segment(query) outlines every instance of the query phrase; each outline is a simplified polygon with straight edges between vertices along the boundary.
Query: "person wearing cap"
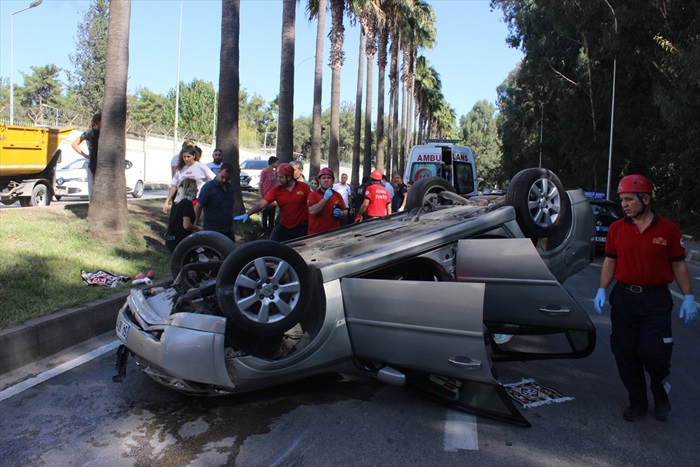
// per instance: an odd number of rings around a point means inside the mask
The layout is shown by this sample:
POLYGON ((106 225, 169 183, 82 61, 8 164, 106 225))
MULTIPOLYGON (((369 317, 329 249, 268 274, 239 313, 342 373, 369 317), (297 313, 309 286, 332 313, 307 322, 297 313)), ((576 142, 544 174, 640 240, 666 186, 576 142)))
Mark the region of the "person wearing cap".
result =
POLYGON ((318 189, 310 192, 307 202, 309 213, 308 235, 322 232, 340 227, 340 220, 348 215, 347 207, 341 194, 333 190, 332 186, 335 180, 333 171, 329 168, 322 168, 319 172, 318 176, 320 185, 318 189))
POLYGON ((274 241, 286 241, 307 235, 308 219, 307 199, 311 190, 307 184, 294 180, 294 169, 289 163, 281 163, 277 169, 277 180, 279 184, 271 190, 250 209, 244 214, 234 217, 235 221, 247 222, 250 215, 261 211, 274 202, 280 209, 280 220, 271 233, 270 239, 274 241))
POLYGON ((669 380, 673 339, 671 330, 673 301, 667 284, 675 280, 683 296, 679 317, 689 324, 697 317, 697 307, 685 258, 685 251, 680 230, 674 223, 655 213, 651 206, 653 187, 645 176, 635 174, 621 178, 617 191, 626 218, 615 221, 609 228, 598 290, 593 302, 596 310, 600 315, 606 300, 606 291, 612 280, 617 280, 609 296, 611 308, 611 349, 615 357, 620 377, 628 392, 629 406, 623 411, 623 418, 628 421, 636 421, 646 414, 648 408, 645 369, 650 378, 650 389, 654 399, 654 415, 660 421, 667 420, 671 407, 668 395, 671 386, 669 380))
POLYGON ((370 183, 365 190, 365 198, 358 212, 355 222, 358 222, 363 219, 368 219, 378 217, 383 217, 391 213, 391 197, 386 189, 382 185, 383 174, 380 170, 376 169, 370 175, 370 183))

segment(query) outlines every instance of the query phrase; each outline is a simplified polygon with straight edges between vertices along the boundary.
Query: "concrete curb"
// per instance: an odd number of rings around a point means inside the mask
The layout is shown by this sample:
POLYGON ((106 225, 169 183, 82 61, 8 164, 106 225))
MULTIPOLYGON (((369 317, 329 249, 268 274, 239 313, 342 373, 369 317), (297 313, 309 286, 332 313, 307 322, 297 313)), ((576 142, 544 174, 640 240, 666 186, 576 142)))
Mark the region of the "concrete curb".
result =
MULTIPOLYGON (((129 292, 123 292, 79 307, 71 308, 33 319, 19 325, 0 330, 0 375, 4 374, 54 354, 92 338, 114 330, 117 313, 124 303, 129 292)), ((168 278, 156 282, 150 287, 161 286, 167 286, 172 280, 168 278)))

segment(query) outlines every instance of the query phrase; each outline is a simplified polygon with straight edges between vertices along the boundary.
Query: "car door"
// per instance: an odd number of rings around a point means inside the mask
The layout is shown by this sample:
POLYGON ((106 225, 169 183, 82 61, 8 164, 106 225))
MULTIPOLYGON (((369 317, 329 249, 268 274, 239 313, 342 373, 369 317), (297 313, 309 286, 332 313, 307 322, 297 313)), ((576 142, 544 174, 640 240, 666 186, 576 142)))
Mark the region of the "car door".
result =
POLYGON ((384 364, 396 369, 405 375, 407 384, 430 396, 461 410, 525 426, 529 426, 494 375, 489 354, 488 342, 485 336, 482 315, 485 285, 476 283, 380 280, 376 279, 346 278, 341 280, 341 285, 347 325, 354 356, 370 365, 384 364))

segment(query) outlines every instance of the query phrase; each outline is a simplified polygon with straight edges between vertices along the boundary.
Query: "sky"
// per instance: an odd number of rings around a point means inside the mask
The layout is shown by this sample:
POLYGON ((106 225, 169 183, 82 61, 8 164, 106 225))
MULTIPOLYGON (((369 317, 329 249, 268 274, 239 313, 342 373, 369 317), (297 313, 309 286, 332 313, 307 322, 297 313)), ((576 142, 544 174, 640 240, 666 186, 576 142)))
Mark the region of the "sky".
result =
MULTIPOLYGON (((180 35, 180 81, 186 83, 199 78, 218 86, 221 18, 221 0, 132 0, 128 91, 143 87, 163 95, 176 86, 178 73, 178 39, 180 35), (179 35, 180 11, 182 4, 182 29, 179 35)), ((443 95, 459 117, 468 113, 478 100, 496 103, 496 90, 522 57, 521 51, 506 46, 507 29, 499 10, 490 11, 488 0, 428 0, 437 15, 437 43, 433 49, 421 52, 441 76, 443 95)), ((82 21, 89 6, 88 0, 44 0, 41 5, 14 15, 14 83, 23 84, 22 72, 29 75, 31 66, 56 65, 64 69, 72 69, 68 54, 74 53, 78 23, 82 21)), ((240 57, 240 82, 249 94, 258 94, 269 102, 279 93, 282 0, 241 0, 240 57)), ((311 115, 312 110, 316 23, 306 20, 306 0, 300 0, 297 5, 295 63, 295 117, 311 115)), ((354 104, 358 64, 359 27, 344 20, 346 58, 341 77, 341 101, 354 104)), ((0 77, 9 79, 10 71, 11 15, 29 5, 32 0, 0 0, 0 77)), ((324 48, 323 109, 330 106, 331 72, 327 65, 330 41, 326 38, 324 48)), ((326 19, 326 30, 330 28, 330 12, 326 19)), ((67 76, 62 72, 60 79, 67 84, 67 76)), ((376 90, 373 104, 376 110, 376 90)))

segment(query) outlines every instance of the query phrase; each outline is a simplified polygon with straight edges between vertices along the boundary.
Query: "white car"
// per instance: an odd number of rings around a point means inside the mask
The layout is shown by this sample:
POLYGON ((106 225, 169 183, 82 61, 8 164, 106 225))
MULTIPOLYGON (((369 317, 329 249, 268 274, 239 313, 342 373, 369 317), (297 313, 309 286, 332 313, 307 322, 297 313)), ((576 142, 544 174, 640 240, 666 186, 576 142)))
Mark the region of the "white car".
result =
POLYGON ((260 180, 260 174, 262 170, 268 166, 267 160, 250 159, 243 161, 240 165, 240 182, 241 188, 245 190, 256 191, 257 192, 260 180))
MULTIPOLYGON (((88 185, 87 180, 88 160, 84 158, 80 158, 71 162, 60 169, 56 171, 56 175, 54 192, 54 196, 58 201, 63 197, 88 197, 88 185)), ((135 198, 139 198, 143 195, 144 185, 142 171, 138 168, 130 161, 126 159, 125 164, 126 186, 126 193, 131 195, 135 198)))

